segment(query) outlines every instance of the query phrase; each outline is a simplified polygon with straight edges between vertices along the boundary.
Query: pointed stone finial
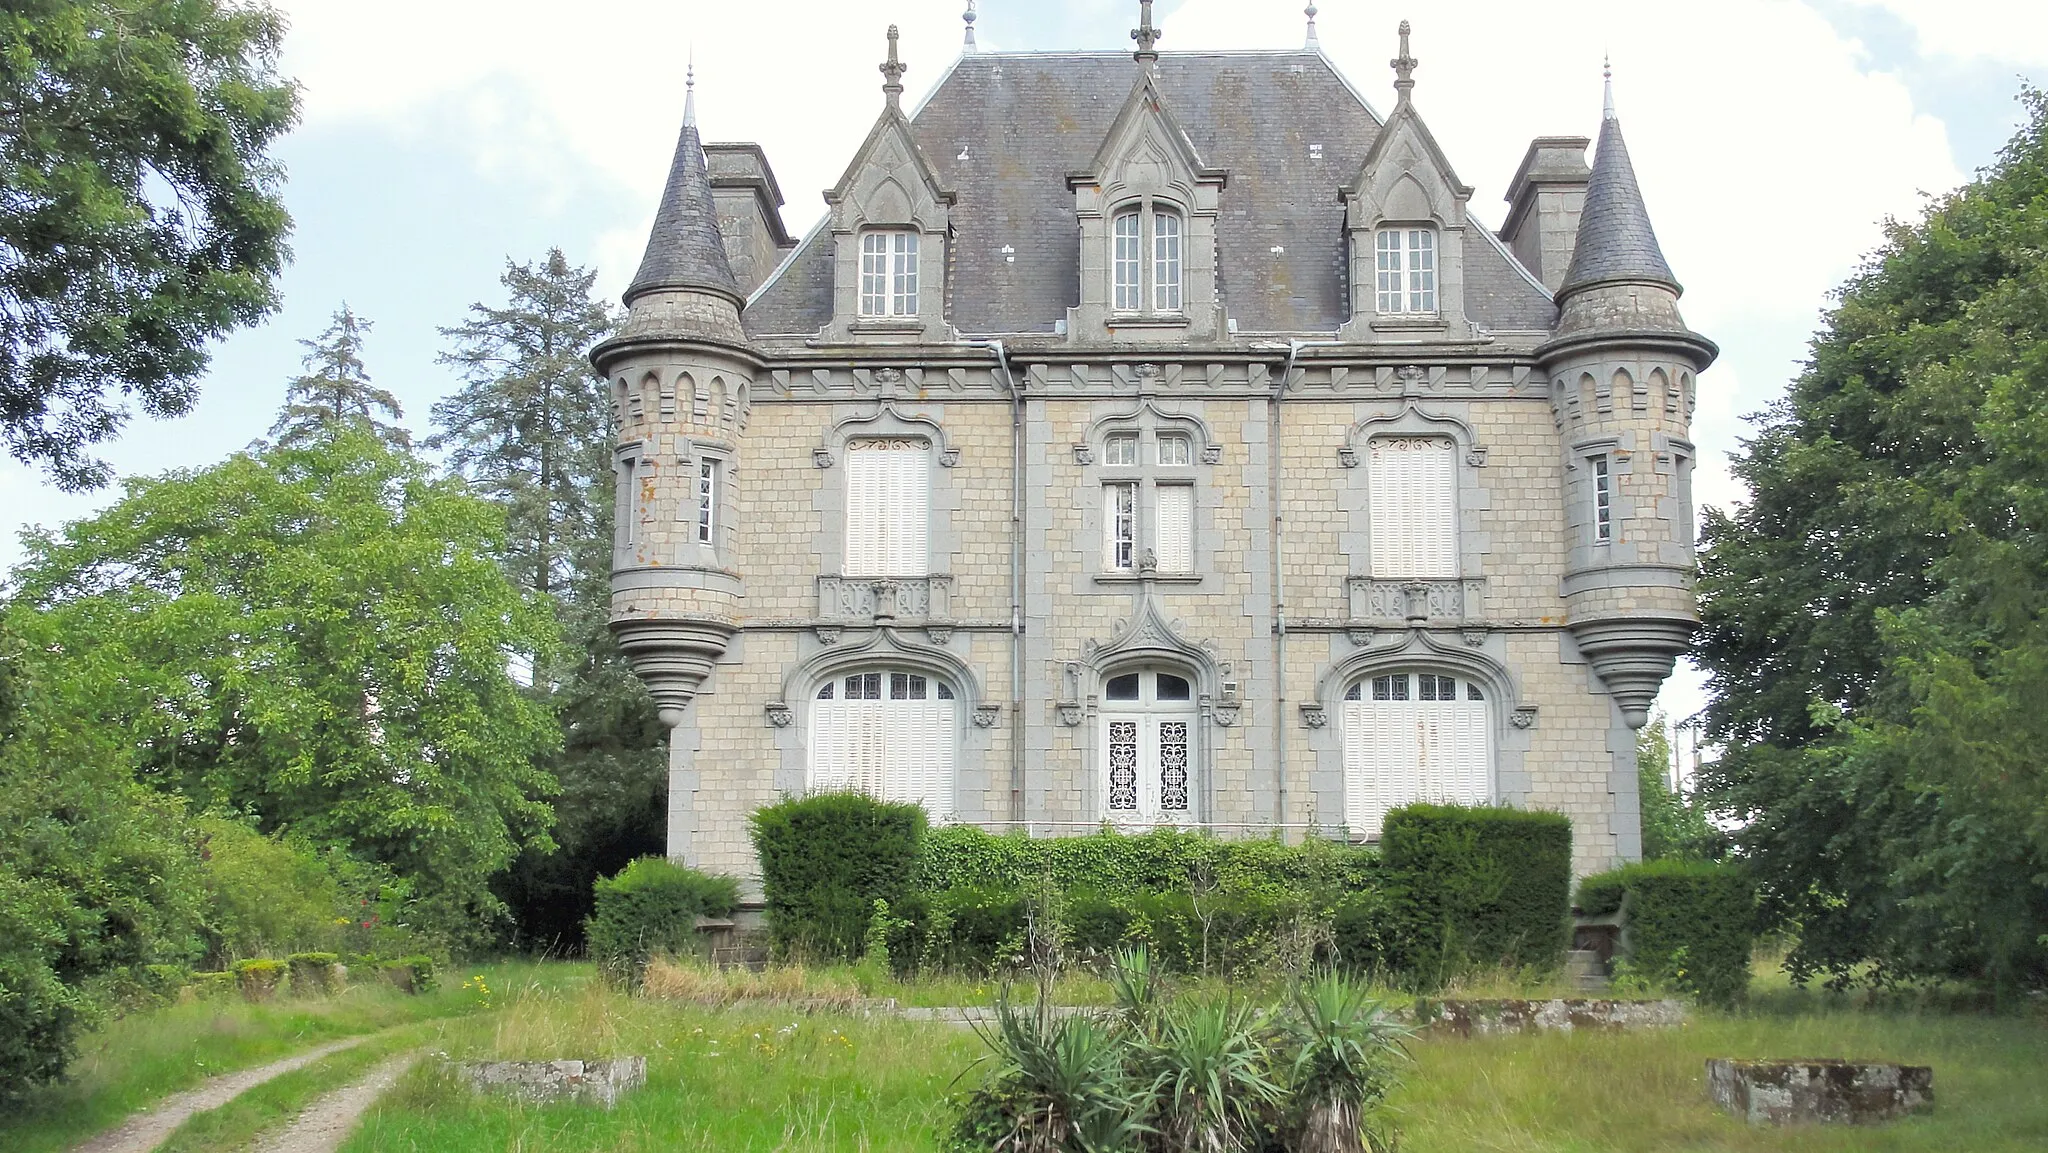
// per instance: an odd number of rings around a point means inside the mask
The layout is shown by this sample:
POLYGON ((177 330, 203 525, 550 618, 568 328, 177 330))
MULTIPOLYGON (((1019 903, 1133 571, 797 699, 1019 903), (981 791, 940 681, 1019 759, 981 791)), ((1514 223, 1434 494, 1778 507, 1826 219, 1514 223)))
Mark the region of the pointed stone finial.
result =
POLYGON ((1604 97, 1603 104, 1603 121, 1609 121, 1617 119, 1613 95, 1612 80, 1611 56, 1605 56, 1603 62, 1604 97))
POLYGON ((967 7, 963 15, 965 27, 963 54, 974 54, 978 51, 974 26, 977 18, 976 5, 976 0, 967 0, 967 7))
POLYGON ((1132 30, 1131 36, 1138 46, 1133 58, 1147 67, 1157 63, 1158 55, 1156 44, 1163 36, 1154 25, 1153 10, 1153 0, 1140 0, 1141 12, 1140 28, 1132 30))
POLYGON ((1307 18, 1307 25, 1305 45, 1305 50, 1312 51, 1319 49, 1319 41, 1316 26, 1317 6, 1312 2, 1307 5, 1304 11, 1307 18))
POLYGON ((686 71, 686 95, 683 120, 683 127, 694 127, 697 123, 694 99, 694 54, 692 49, 686 71))
POLYGON ((1406 19, 1399 24, 1399 55, 1389 62, 1396 74, 1397 104, 1405 104, 1409 102, 1414 85, 1413 72, 1419 62, 1410 54, 1410 43, 1411 25, 1406 19))
POLYGON ((908 67, 900 62, 898 53, 899 35, 898 27, 892 23, 887 30, 888 57, 879 69, 886 79, 883 88, 888 108, 900 108, 900 97, 904 89, 901 80, 908 67))

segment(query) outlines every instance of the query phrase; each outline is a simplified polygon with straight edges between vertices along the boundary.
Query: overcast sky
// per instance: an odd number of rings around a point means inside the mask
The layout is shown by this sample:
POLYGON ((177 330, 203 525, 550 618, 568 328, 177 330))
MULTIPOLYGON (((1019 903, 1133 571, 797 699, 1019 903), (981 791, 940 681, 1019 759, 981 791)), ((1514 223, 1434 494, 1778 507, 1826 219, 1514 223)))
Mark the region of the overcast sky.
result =
MULTIPOLYGON (((364 354, 371 376, 398 395, 415 430, 456 380, 434 357, 470 302, 497 299, 505 259, 535 260, 552 244, 600 270, 599 287, 615 298, 638 259, 679 124, 686 59, 695 52, 700 119, 706 139, 759 141, 788 196, 785 221, 800 236, 824 213, 820 190, 834 183, 881 107, 878 72, 887 24, 899 24, 910 96, 926 92, 960 50, 964 0, 429 0, 281 0, 292 21, 283 68, 304 85, 304 122, 280 147, 295 228, 281 311, 219 346, 196 411, 177 421, 137 421, 105 453, 123 477, 211 463, 265 433, 303 350, 343 300, 375 324, 364 354)), ((1602 53, 1612 54, 1617 103, 1653 222, 1685 295, 1687 321, 1722 346, 1722 360, 1701 379, 1695 437, 1701 448, 1700 500, 1724 504, 1739 498, 1723 463, 1751 414, 1781 393, 1832 290, 1879 239, 1883 217, 1917 213, 1924 194, 1949 190, 1991 159, 2017 123, 2020 78, 2048 79, 2048 4, 2033 0, 1572 0, 1466 0, 1454 6, 1322 0, 1318 21, 1323 49, 1377 109, 1389 108, 1396 23, 1413 21, 1418 106, 1473 196, 1474 216, 1497 227, 1507 179, 1534 135, 1597 134, 1602 53)), ((1127 0, 982 0, 977 31, 982 50, 1127 49, 1138 5, 1127 0)), ((1306 25, 1297 0, 1159 0, 1163 50, 1299 47, 1306 25)), ((14 529, 86 515, 114 494, 61 495, 11 459, 0 464, 0 567, 19 559, 14 529)), ((1682 713, 1698 700, 1689 681, 1666 694, 1682 713)))

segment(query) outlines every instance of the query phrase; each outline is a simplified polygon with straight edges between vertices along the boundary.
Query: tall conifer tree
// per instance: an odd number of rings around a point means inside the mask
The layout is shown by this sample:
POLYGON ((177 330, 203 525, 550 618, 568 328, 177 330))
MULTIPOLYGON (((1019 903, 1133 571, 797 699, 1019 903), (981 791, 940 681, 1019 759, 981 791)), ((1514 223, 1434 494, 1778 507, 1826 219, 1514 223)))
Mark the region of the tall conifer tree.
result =
POLYGON ((307 350, 302 362, 305 372, 289 383, 286 402, 270 432, 282 447, 298 447, 333 441, 346 427, 366 430, 391 447, 402 451, 411 449, 411 434, 402 426, 403 408, 392 393, 373 384, 362 359, 362 350, 371 322, 358 316, 344 303, 320 338, 299 342, 307 350))

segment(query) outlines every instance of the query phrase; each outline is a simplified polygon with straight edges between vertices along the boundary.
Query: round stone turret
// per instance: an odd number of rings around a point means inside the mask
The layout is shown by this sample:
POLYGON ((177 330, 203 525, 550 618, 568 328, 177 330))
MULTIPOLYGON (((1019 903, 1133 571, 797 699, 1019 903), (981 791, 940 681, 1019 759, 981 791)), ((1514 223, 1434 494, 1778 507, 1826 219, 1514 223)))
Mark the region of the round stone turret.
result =
POLYGON ((1696 457, 1689 435, 1697 375, 1717 356, 1715 344, 1687 328, 1677 308, 1681 289, 1664 259, 1647 215, 1610 97, 1568 273, 1558 290, 1559 320, 1554 336, 1537 353, 1551 383, 1553 411, 1565 452, 1566 527, 1571 543, 1564 587, 1568 626, 1579 649, 1607 687, 1631 728, 1645 724, 1651 704, 1698 625, 1691 477, 1696 457))

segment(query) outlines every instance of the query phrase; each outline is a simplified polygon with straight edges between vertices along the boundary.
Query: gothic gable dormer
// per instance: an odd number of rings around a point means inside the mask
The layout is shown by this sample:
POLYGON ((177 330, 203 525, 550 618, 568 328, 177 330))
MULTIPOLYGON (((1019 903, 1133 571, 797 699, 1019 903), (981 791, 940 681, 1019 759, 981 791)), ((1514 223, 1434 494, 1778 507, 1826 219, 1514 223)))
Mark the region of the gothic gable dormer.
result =
POLYGON ((1163 342, 1221 339, 1225 334, 1224 312, 1216 284, 1216 218, 1227 173, 1207 165, 1166 105, 1149 70, 1141 75, 1087 168, 1069 175, 1079 226, 1079 304, 1068 313, 1069 338, 1076 341, 1163 342))
POLYGON ((819 336, 827 341, 934 342, 947 338, 945 274, 951 233, 950 210, 955 198, 924 156, 899 105, 901 65, 895 65, 895 28, 890 29, 890 67, 895 66, 884 110, 838 183, 825 193, 835 251, 832 319, 819 336))
POLYGON ((1354 178, 1339 192, 1345 203, 1352 290, 1352 319, 1343 332, 1348 340, 1413 339, 1417 332, 1459 340, 1472 336, 1463 308, 1463 254, 1471 187, 1461 182, 1413 104, 1404 99, 1393 110, 1354 178))

